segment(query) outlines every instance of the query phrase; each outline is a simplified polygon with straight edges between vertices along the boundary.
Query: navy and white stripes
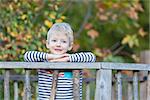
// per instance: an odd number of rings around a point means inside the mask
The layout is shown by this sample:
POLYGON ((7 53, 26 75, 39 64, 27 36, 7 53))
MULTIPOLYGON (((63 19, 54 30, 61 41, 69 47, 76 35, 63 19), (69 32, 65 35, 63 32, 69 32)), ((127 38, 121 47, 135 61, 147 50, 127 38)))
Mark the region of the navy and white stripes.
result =
MULTIPOLYGON (((38 73, 38 94, 39 92, 38 96, 39 100, 49 100, 51 92, 52 82, 52 75, 53 77, 52 73, 49 73, 53 70, 39 70, 38 73)), ((56 97, 55 100, 73 100, 73 78, 71 77, 65 77, 62 75, 60 75, 58 78, 57 89, 56 93, 56 97)), ((45 62, 43 61, 47 62, 48 61, 47 59, 47 55, 48 53, 41 52, 35 51, 29 51, 24 54, 24 60, 28 62, 45 62)), ((93 53, 89 52, 83 52, 79 53, 71 54, 69 56, 70 62, 95 62, 96 59, 93 53)), ((82 100, 82 71, 80 71, 80 100, 82 100)), ((64 71, 64 73, 65 74, 66 71, 64 71)), ((63 72, 59 72, 62 74, 63 72)), ((71 73, 72 76, 72 72, 68 72, 71 73)))
POLYGON ((82 52, 80 53, 70 54, 69 59, 70 57, 70 62, 95 62, 96 59, 94 54, 90 52, 82 52))
POLYGON ((24 60, 28 62, 42 62, 47 61, 47 55, 48 53, 41 52, 35 51, 29 51, 25 53, 24 56, 24 60))

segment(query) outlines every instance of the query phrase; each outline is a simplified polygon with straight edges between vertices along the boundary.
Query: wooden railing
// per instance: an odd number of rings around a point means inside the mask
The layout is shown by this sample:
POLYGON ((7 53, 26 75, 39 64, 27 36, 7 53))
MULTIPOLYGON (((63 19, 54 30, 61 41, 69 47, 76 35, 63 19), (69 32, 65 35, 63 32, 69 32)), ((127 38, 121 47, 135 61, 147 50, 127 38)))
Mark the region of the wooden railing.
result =
MULTIPOLYGON (((139 81, 142 80, 138 77, 138 73, 141 71, 146 71, 149 73, 144 77, 147 77, 143 80, 146 81, 146 100, 150 100, 150 64, 144 64, 124 63, 111 63, 105 62, 85 63, 54 63, 36 62, 0 62, 0 69, 4 69, 5 71, 3 78, 4 80, 4 100, 12 100, 10 96, 10 85, 9 87, 11 75, 10 73, 10 69, 25 69, 25 80, 24 78, 25 83, 24 94, 25 92, 23 99, 26 100, 31 100, 31 86, 30 71, 34 69, 96 69, 96 83, 95 96, 95 100, 121 100, 123 99, 122 91, 123 89, 122 85, 123 81, 123 78, 121 72, 123 70, 129 70, 133 71, 133 78, 130 79, 128 83, 128 99, 126 100, 139 100, 139 81), (115 70, 117 71, 116 77, 116 81, 115 82, 113 76, 112 71, 115 70), (113 87, 114 81, 116 85, 115 88, 113 87), (114 95, 114 90, 115 91, 115 97, 114 95), (133 85, 133 90, 132 88, 133 85)), ((18 100, 18 85, 15 81, 14 84, 14 100, 18 100)))

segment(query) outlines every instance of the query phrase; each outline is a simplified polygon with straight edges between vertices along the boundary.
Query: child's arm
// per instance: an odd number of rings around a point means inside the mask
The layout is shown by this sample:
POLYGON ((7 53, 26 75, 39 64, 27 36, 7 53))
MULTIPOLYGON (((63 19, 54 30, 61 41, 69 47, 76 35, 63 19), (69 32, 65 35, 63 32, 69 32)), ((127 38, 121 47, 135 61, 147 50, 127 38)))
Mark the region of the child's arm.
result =
POLYGON ((24 60, 28 62, 38 62, 49 61, 53 59, 60 58, 64 57, 64 55, 60 55, 45 53, 45 52, 31 51, 27 51, 24 55, 24 60))
POLYGON ((82 53, 68 54, 64 54, 64 57, 56 59, 51 60, 51 62, 95 62, 96 60, 96 58, 94 54, 90 52, 80 52, 82 53))
POLYGON ((94 54, 90 52, 82 52, 80 53, 70 54, 69 59, 70 62, 95 62, 96 60, 96 58, 94 54))

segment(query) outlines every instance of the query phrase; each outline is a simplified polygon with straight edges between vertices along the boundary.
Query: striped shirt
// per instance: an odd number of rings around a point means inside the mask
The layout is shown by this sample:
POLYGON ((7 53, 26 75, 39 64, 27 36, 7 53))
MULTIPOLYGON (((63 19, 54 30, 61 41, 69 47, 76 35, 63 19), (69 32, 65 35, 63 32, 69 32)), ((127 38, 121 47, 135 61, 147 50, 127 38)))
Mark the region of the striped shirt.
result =
MULTIPOLYGON (((60 73, 59 71, 57 86, 56 96, 55 100, 73 100, 73 82, 72 71, 68 70, 70 71, 64 70, 63 72, 62 69, 60 73)), ((52 83, 52 79, 53 73, 52 75, 53 70, 45 70, 41 69, 43 70, 38 70, 38 96, 39 100, 49 100, 51 92, 52 83)), ((94 54, 90 52, 82 52, 80 53, 70 54, 69 57, 69 61, 72 62, 95 62, 96 58, 94 54)), ((24 60, 28 62, 47 62, 47 55, 48 53, 41 52, 35 51, 27 51, 24 55, 24 60)), ((82 100, 82 71, 80 71, 80 100, 82 100)))

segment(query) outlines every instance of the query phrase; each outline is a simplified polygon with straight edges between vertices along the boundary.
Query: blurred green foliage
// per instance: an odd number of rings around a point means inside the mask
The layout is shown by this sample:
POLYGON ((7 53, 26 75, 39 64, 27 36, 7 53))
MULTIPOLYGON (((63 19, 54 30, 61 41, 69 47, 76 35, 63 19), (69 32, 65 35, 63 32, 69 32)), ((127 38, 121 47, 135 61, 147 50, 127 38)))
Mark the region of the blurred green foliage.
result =
MULTIPOLYGON (((35 50, 39 51, 48 52, 45 46, 46 39, 46 35, 49 28, 56 22, 60 22, 64 21, 70 23, 74 31, 75 39, 73 48, 72 52, 85 51, 90 51, 94 52, 97 57, 97 61, 122 62, 139 62, 139 55, 141 50, 149 49, 149 0, 0 0, 0 57, 0 61, 23 61, 23 55, 26 51, 31 50, 35 50)), ((20 70, 16 69, 15 72, 18 73, 24 73, 24 70, 20 70)), ((4 72, 2 70, 0 73, 4 72)), ((18 93, 21 95, 23 93, 18 93)), ((1 84, 0 88, 2 88, 1 84)))
POLYGON ((74 31, 75 39, 75 43, 73 47, 73 52, 84 51, 93 51, 96 55, 98 61, 112 61, 116 58, 118 62, 139 62, 139 54, 141 50, 149 49, 149 29, 148 31, 149 23, 148 19, 149 17, 149 9, 148 2, 150 1, 144 0, 134 0, 128 1, 126 0, 122 1, 118 0, 114 0, 108 1, 109 0, 91 1, 77 1, 71 0, 73 1, 67 0, 66 1, 60 0, 22 0, 0 0, 0 51, 0 61, 23 61, 23 54, 28 50, 34 50, 48 52, 45 46, 46 35, 48 30, 52 25, 53 23, 58 22, 66 21, 66 22, 70 23, 74 31))

